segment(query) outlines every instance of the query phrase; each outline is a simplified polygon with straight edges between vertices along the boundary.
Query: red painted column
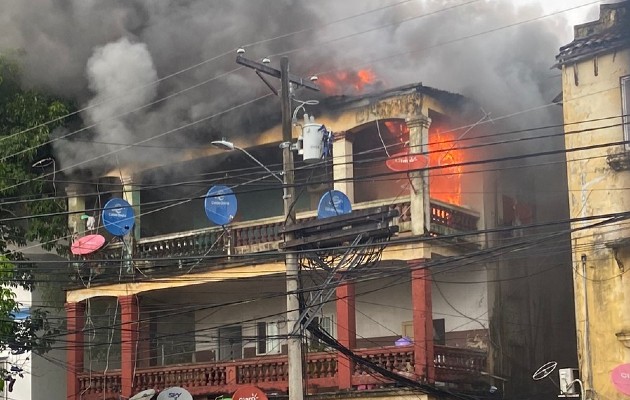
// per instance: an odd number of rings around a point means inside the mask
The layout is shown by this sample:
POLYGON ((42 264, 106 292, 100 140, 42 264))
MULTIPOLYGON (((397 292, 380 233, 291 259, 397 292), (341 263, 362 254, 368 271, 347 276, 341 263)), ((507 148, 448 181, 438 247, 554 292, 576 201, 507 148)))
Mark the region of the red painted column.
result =
POLYGON ((432 311, 431 289, 430 270, 420 267, 412 267, 411 273, 412 281, 412 296, 413 318, 414 344, 414 354, 415 374, 430 383, 435 382, 434 349, 432 311))
MULTIPOLYGON (((356 348, 356 326, 355 303, 355 283, 346 282, 340 285, 336 290, 337 333, 337 340, 344 346, 351 349, 356 348)), ((354 364, 350 358, 338 352, 337 354, 338 376, 338 383, 339 389, 350 389, 352 386, 352 379, 354 364)))
POLYGON ((85 303, 65 303, 67 326, 67 361, 68 365, 67 374, 67 400, 78 400, 81 389, 78 374, 83 372, 84 362, 84 335, 85 311, 85 303))
POLYGON ((134 377, 136 368, 136 358, 139 333, 138 327, 139 313, 138 299, 135 295, 118 297, 121 308, 121 394, 122 398, 130 398, 133 394, 134 377))

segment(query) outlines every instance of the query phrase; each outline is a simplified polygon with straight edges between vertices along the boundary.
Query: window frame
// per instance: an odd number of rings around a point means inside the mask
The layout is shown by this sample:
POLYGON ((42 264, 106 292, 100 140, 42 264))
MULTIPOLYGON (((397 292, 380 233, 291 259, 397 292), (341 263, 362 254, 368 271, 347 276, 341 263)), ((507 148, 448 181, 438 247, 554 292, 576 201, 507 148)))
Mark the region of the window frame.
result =
POLYGON ((278 323, 277 321, 258 321, 256 324, 256 356, 279 354, 281 353, 281 346, 279 334, 278 323))
MULTIPOLYGON (((324 331, 337 340, 337 326, 336 321, 335 314, 323 314, 313 318, 312 324, 314 324, 319 327, 324 331)), ((311 349, 310 351, 320 351, 325 348, 327 349, 329 348, 324 342, 317 338, 309 332, 309 338, 308 336, 309 345, 311 349)))

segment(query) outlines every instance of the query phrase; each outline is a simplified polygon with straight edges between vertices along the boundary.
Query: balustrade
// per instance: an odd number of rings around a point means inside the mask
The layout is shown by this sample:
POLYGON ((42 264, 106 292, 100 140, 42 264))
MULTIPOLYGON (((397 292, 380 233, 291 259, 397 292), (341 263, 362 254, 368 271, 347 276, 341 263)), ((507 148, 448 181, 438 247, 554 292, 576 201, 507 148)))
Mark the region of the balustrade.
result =
MULTIPOLYGON (((166 267, 181 268, 184 262, 181 257, 194 257, 198 256, 240 254, 277 249, 282 238, 281 229, 284 223, 284 217, 275 217, 261 220, 235 223, 227 229, 220 227, 209 228, 169 235, 164 235, 140 239, 135 244, 134 258, 145 260, 135 262, 136 270, 149 271, 156 267, 166 267), (170 258, 178 258, 178 264, 174 264, 170 258)), ((434 200, 431 203, 431 233, 435 235, 446 235, 476 231, 479 217, 474 213, 461 207, 434 200)), ((77 263, 77 275, 101 281, 120 277, 120 264, 123 248, 122 243, 118 242, 109 244, 102 252, 102 259, 97 262, 90 262, 88 258, 77 263)), ((400 233, 409 232, 411 227, 410 201, 380 200, 356 204, 355 209, 363 209, 388 204, 390 209, 397 209, 400 214, 393 222, 399 226, 400 233)), ((298 221, 306 221, 315 219, 314 212, 298 214, 298 221)), ((168 268, 159 268, 160 273, 168 274, 168 268)), ((125 273, 133 273, 134 270, 127 269, 125 273)))
POLYGON ((487 360, 487 355, 485 352, 467 349, 458 349, 455 351, 451 348, 443 346, 435 346, 435 361, 436 373, 442 380, 452 382, 467 381, 480 372, 486 370, 487 360))
MULTIPOLYGON (((413 365, 414 357, 413 349, 411 346, 407 347, 391 347, 381 347, 377 349, 372 349, 360 352, 362 356, 369 361, 378 365, 390 371, 397 372, 407 371, 407 365, 413 365)), ((363 365, 355 363, 353 375, 371 375, 372 371, 367 367, 363 365)))
POLYGON ((86 373, 79 376, 80 387, 81 393, 86 395, 95 394, 99 394, 103 399, 103 393, 108 394, 114 394, 119 393, 121 386, 121 380, 120 371, 113 371, 105 374, 101 372, 86 373))
POLYGON ((471 232, 477 230, 477 222, 479 217, 465 210, 455 206, 449 205, 445 203, 431 202, 431 223, 448 229, 454 232, 471 232))
MULTIPOLYGON (((229 234, 223 228, 212 228, 186 233, 141 239, 137 245, 140 258, 159 258, 173 256, 188 256, 207 255, 209 250, 212 250, 212 254, 227 254, 228 247, 234 248, 252 246, 268 243, 276 245, 282 240, 281 229, 285 220, 281 217, 264 219, 264 220, 233 224, 230 228, 229 234)), ((431 205, 432 223, 447 228, 452 231, 469 232, 477 229, 478 216, 464 209, 435 201, 431 205)), ((398 210, 400 214, 396 222, 401 227, 400 232, 408 231, 408 224, 411 220, 410 201, 392 202, 389 208, 398 210)), ((361 209, 378 205, 376 202, 355 205, 357 209, 361 209)), ((311 214, 298 219, 302 222, 315 219, 311 214)), ((383 200, 377 203, 383 204, 383 200)))
POLYGON ((149 238, 138 241, 137 246, 138 256, 141 258, 165 258, 171 256, 196 256, 212 254, 222 254, 226 253, 226 247, 230 242, 228 234, 224 230, 216 229, 211 230, 195 231, 188 233, 149 238))
MULTIPOLYGON (((173 386, 184 387, 195 395, 219 394, 235 390, 238 385, 252 385, 286 391, 288 382, 288 364, 286 355, 224 362, 191 364, 176 366, 138 369, 135 375, 134 387, 139 391, 149 388, 160 390, 173 386)), ((474 381, 479 378, 481 371, 485 370, 487 353, 481 351, 443 346, 435 346, 435 357, 436 377, 438 381, 454 383, 474 381)), ((413 346, 396 347, 391 346, 373 349, 355 350, 358 355, 390 371, 400 373, 409 372, 413 367, 414 357, 413 346)), ((84 373, 79 376, 80 385, 84 400, 93 400, 107 398, 116 396, 120 389, 121 379, 119 370, 106 373, 84 373)), ((333 387, 337 385, 337 361, 335 353, 308 353, 305 367, 307 380, 312 384, 324 387, 333 387)), ((352 382, 358 385, 368 383, 387 384, 388 379, 374 374, 368 367, 355 363, 352 382)))

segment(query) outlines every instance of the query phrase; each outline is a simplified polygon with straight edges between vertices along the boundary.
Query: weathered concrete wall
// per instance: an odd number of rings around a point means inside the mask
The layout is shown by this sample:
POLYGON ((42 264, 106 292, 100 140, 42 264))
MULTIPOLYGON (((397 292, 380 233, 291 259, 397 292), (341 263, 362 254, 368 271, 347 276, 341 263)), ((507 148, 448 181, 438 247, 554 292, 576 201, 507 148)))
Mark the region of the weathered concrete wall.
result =
MULTIPOLYGON (((628 222, 622 222, 574 231, 572 235, 576 318, 580 369, 587 388, 593 387, 598 398, 621 399, 626 397, 613 388, 609 372, 619 364, 630 362, 630 351, 614 334, 623 331, 630 331, 630 282, 621 265, 630 266, 630 254, 622 250, 617 253, 620 263, 615 260, 615 251, 609 247, 616 241, 629 237, 628 222)), ((565 131, 566 150, 623 141, 623 133, 620 116, 622 112, 620 77, 630 74, 630 50, 626 49, 571 65, 564 65, 562 72, 565 131), (591 128, 595 130, 577 133, 573 132, 591 128)), ((623 145, 615 145, 567 153, 567 173, 570 196, 570 214, 572 219, 614 213, 627 212, 630 208, 630 171, 613 171, 605 160, 608 155, 623 153, 623 145)), ((586 221, 573 223, 572 229, 588 226, 595 221, 586 221)))

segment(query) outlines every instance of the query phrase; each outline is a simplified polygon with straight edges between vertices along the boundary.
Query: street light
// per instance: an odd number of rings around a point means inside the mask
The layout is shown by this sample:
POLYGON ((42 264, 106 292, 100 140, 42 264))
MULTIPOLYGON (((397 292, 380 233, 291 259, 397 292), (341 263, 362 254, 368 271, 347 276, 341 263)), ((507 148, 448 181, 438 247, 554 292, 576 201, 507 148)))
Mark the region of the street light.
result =
MULTIPOLYGON (((289 394, 292 400, 303 400, 302 367, 302 359, 301 336, 293 333, 300 330, 300 306, 298 294, 299 288, 299 268, 296 254, 289 252, 285 254, 286 278, 286 296, 287 306, 286 315, 288 335, 287 339, 289 378, 289 394)), ((289 113, 285 112, 283 116, 283 128, 290 133, 282 135, 285 142, 281 144, 283 155, 283 179, 269 169, 251 154, 244 149, 236 146, 231 142, 223 140, 210 142, 213 146, 225 150, 240 150, 283 184, 284 222, 285 226, 295 219, 295 212, 293 207, 294 193, 293 157, 291 152, 290 139, 291 120, 289 113)), ((285 232, 284 241, 290 241, 293 237, 291 232, 285 232)))
MULTIPOLYGON (((291 142, 292 141, 291 96, 290 84, 318 91, 319 87, 311 82, 289 73, 289 57, 283 56, 280 61, 280 69, 273 68, 266 64, 263 64, 244 58, 239 51, 236 62, 254 70, 257 74, 273 92, 280 97, 282 120, 282 138, 283 142, 281 145, 283 157, 283 186, 284 226, 295 223, 295 211, 293 206, 295 190, 294 186, 294 166, 291 142), (264 78, 263 74, 280 79, 281 88, 279 92, 264 78)), ((296 255, 290 251, 285 254, 286 274, 287 302, 287 326, 290 332, 294 332, 300 327, 299 322, 300 311, 298 294, 299 288, 299 268, 296 255)), ((289 397, 293 400, 300 400, 304 399, 301 336, 290 333, 287 338, 288 356, 288 379, 289 397)), ((284 232, 284 240, 289 241, 293 239, 293 232, 284 232)), ((261 163, 255 160, 260 165, 261 163)))
POLYGON ((228 151, 237 150, 242 152, 273 176, 273 177, 279 181, 284 185, 284 181, 277 174, 272 171, 261 162, 257 159, 254 156, 244 149, 235 145, 231 142, 224 140, 211 141, 211 144, 217 148, 228 151))
POLYGON ((56 197, 56 185, 55 181, 56 175, 56 164, 55 159, 51 157, 47 157, 47 158, 42 159, 35 162, 32 165, 33 168, 45 168, 51 165, 53 166, 53 175, 52 182, 55 195, 56 197))

